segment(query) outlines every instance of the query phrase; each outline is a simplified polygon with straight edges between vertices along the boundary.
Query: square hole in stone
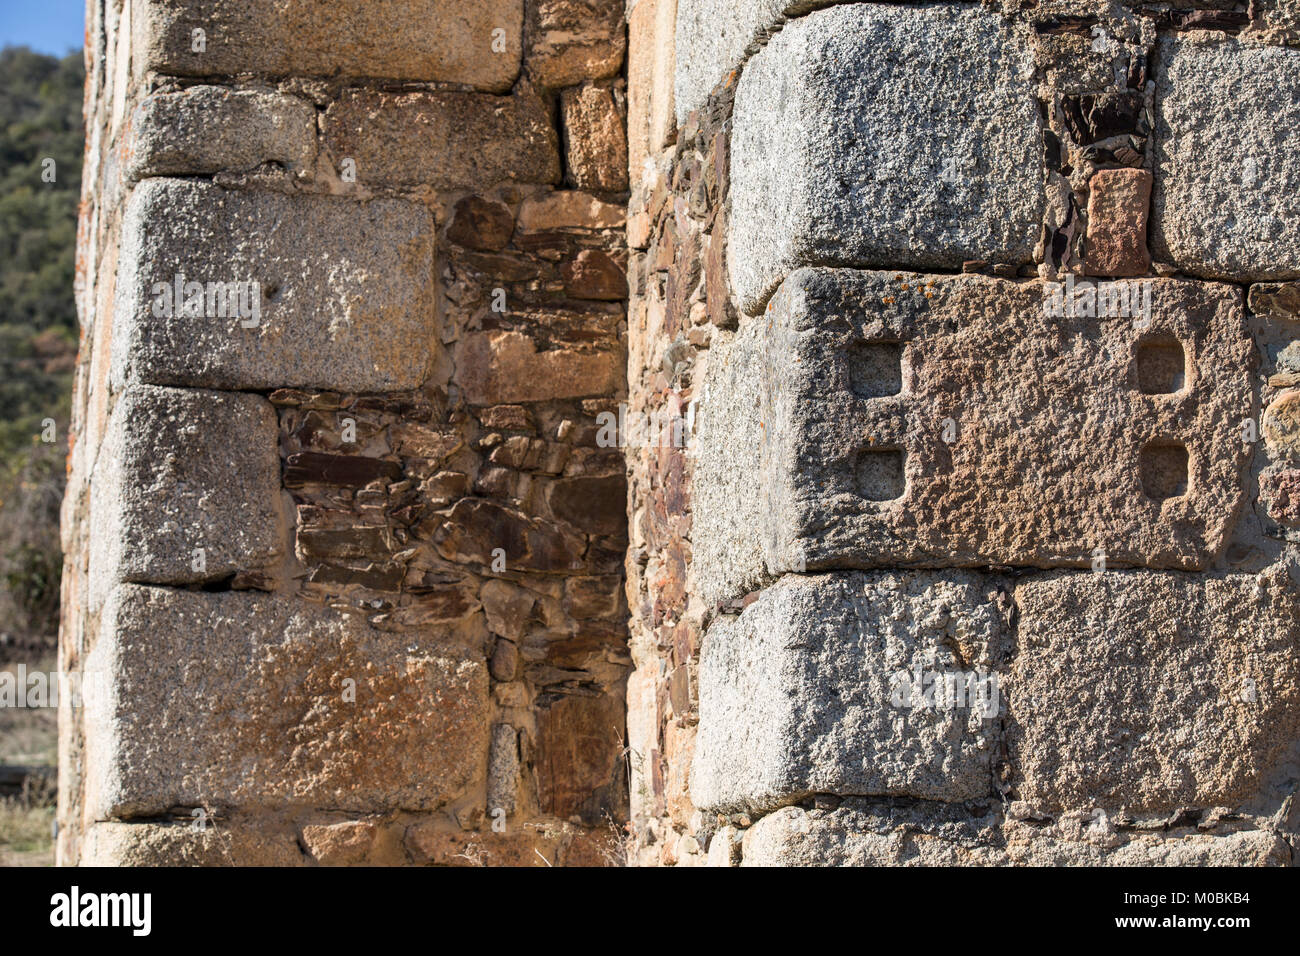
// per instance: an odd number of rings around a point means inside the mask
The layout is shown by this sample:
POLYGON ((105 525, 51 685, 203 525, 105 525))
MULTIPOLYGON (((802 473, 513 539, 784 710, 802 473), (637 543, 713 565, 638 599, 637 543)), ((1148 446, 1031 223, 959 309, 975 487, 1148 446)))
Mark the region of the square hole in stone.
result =
POLYGON ((877 398, 899 394, 902 390, 902 362, 903 344, 898 342, 858 342, 849 350, 849 379, 851 391, 860 398, 877 398))
POLYGON ((1137 372, 1140 391, 1146 394, 1163 394, 1176 392, 1182 389, 1186 380, 1186 360, 1185 353, 1180 343, 1172 337, 1161 337, 1140 342, 1137 348, 1137 372))
POLYGON ((888 501, 902 498, 905 488, 904 464, 906 455, 900 449, 870 449, 861 453, 858 458, 855 475, 858 492, 864 499, 875 501, 888 501))
POLYGON ((1178 497, 1187 493, 1189 482, 1189 457, 1185 446, 1180 443, 1171 441, 1153 441, 1143 448, 1140 458, 1140 477, 1143 489, 1147 496, 1155 501, 1178 497))

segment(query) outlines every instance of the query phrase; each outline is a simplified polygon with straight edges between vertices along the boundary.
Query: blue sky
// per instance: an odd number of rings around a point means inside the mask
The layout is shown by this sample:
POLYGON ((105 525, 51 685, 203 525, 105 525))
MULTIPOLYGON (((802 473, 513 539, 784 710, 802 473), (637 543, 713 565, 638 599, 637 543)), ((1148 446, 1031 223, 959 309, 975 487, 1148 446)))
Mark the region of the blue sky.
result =
POLYGON ((40 52, 62 55, 72 50, 80 50, 83 44, 85 0, 0 0, 0 47, 8 45, 27 45, 40 52))

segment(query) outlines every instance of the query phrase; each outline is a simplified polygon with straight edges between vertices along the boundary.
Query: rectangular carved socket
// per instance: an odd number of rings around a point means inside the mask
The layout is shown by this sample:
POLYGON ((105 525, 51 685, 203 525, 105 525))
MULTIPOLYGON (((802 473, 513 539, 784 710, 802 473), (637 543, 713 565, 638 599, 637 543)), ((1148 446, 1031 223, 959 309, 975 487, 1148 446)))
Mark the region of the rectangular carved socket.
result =
POLYGON ((904 452, 897 449, 869 449, 860 454, 856 469, 856 481, 859 494, 868 501, 891 501, 902 497, 905 489, 904 452))
POLYGON ((1171 337, 1160 337, 1139 344, 1136 355, 1139 390, 1145 394, 1165 394, 1180 391, 1186 383, 1186 356, 1179 341, 1171 337))
POLYGON ((871 398, 886 397, 898 394, 902 391, 902 366, 903 344, 898 342, 862 342, 852 347, 848 354, 849 382, 852 393, 861 398, 871 398))
POLYGON ((840 269, 803 269, 788 277, 763 320, 748 326, 711 361, 698 417, 694 512, 696 573, 710 604, 762 588, 789 567, 821 570, 957 566, 1088 567, 1098 547, 1116 564, 1187 570, 1203 569, 1227 542, 1246 492, 1243 476, 1250 454, 1235 425, 1251 413, 1257 353, 1237 289, 1228 285, 1168 279, 1127 280, 1058 311, 1059 284, 971 275, 935 276, 840 269), (906 387, 885 398, 885 368, 894 369, 899 343, 905 343, 906 387), (1141 315, 1114 313, 1144 283, 1141 315), (1077 305, 1106 303, 1104 316, 1077 305))
POLYGON ((1187 493, 1189 482, 1188 474, 1189 456, 1186 447, 1180 443, 1172 441, 1153 441, 1142 450, 1140 461, 1142 487, 1147 496, 1155 502, 1183 496, 1187 493))

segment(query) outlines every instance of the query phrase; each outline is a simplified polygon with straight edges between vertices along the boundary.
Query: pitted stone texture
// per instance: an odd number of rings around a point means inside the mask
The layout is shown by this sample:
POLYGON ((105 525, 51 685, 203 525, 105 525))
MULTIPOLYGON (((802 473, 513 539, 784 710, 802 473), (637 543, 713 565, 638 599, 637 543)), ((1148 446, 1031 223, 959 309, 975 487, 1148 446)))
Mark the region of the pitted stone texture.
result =
POLYGON ((537 0, 529 5, 527 68, 530 76, 543 86, 557 88, 575 85, 586 80, 613 77, 619 73, 627 46, 624 18, 624 0, 537 0))
POLYGON ((971 258, 1011 264, 1030 261, 1040 231, 1044 199, 1040 117, 1029 76, 1027 43, 998 17, 978 8, 941 5, 906 7, 854 4, 819 12, 788 24, 745 68, 736 94, 731 164, 732 186, 728 253, 733 284, 746 313, 757 313, 784 277, 801 266, 826 264, 871 267, 957 267, 971 258))
POLYGON ((1173 810, 1179 807, 1237 806, 1254 792, 1300 724, 1300 605, 1295 582, 1283 567, 1262 574, 1194 577, 1173 573, 1134 572, 1072 573, 1027 582, 1017 587, 1018 649, 1007 684, 1008 750, 1019 797, 1037 809, 1173 810))
POLYGON ((1300 277, 1300 49, 1276 46, 1249 47, 1217 34, 1211 39, 1203 35, 1182 35, 1163 39, 1158 47, 1152 241, 1155 256, 1191 274, 1237 281, 1300 277))
POLYGON ((675 44, 676 48, 675 95, 677 122, 682 125, 690 112, 704 107, 715 88, 729 79, 753 52, 785 23, 786 19, 834 4, 840 0, 676 0, 675 44))
POLYGON ((1006 650, 1007 626, 999 607, 996 580, 966 573, 882 573, 783 578, 736 617, 717 617, 706 634, 699 671, 699 724, 690 793, 697 808, 722 812, 768 810, 797 801, 811 793, 903 795, 950 802, 982 797, 992 793, 991 755, 998 721, 996 696, 946 707, 912 700, 899 674, 968 671, 994 676, 1006 650))
POLYGON ((489 91, 507 91, 513 84, 521 67, 524 0, 334 0, 326 5, 310 0, 145 0, 133 4, 136 20, 131 58, 138 78, 148 71, 184 76, 208 76, 250 73, 363 77, 455 83, 489 91), (201 49, 195 39, 195 30, 203 30, 201 49))
POLYGON ((364 186, 429 186, 438 190, 473 189, 481 191, 498 182, 555 183, 560 177, 558 137, 545 106, 538 97, 524 90, 507 98, 473 93, 392 93, 349 89, 324 113, 324 139, 336 163, 352 159, 358 183, 364 186))
POLYGON ((222 580, 237 572, 261 569, 281 553, 278 511, 280 488, 277 418, 271 403, 255 395, 134 385, 123 393, 116 406, 98 456, 92 483, 90 573, 92 606, 99 607, 113 586, 122 581, 167 584, 188 584, 222 580))
POLYGON ((809 810, 788 806, 762 817, 744 833, 741 866, 985 866, 1006 864, 997 812, 989 805, 950 805, 904 800, 892 805, 846 799, 839 807, 827 810, 809 810))
MULTIPOLYGON (((1208 566, 1226 545, 1243 504, 1249 448, 1241 439, 1241 423, 1252 415, 1256 355, 1237 288, 1169 279, 1149 281, 1151 325, 1139 328, 1133 318, 1047 317, 1053 284, 976 277, 802 269, 784 283, 765 319, 748 325, 730 346, 714 348, 699 417, 694 538, 697 580, 706 603, 731 599, 787 570, 913 566, 1013 565, 1089 567, 1101 552, 1111 566, 1132 565, 1196 570, 1208 566)), ((1114 283, 1107 292, 1142 289, 1142 283, 1114 283)), ((1088 304, 1082 287, 1073 290, 1076 309, 1088 304)))
POLYGON ((992 817, 973 817, 968 821, 946 821, 941 812, 922 805, 883 811, 846 804, 829 812, 788 807, 764 816, 745 832, 741 866, 1289 866, 1292 854, 1283 836, 1268 830, 1248 830, 1219 834, 1181 833, 1112 838, 1105 845, 1061 839, 1036 832, 1003 836, 992 817))
POLYGON ((195 817, 183 822, 169 823, 134 823, 100 822, 88 827, 83 838, 79 865, 92 867, 259 866, 273 867, 306 865, 307 859, 299 849, 293 828, 242 820, 234 825, 212 821, 197 827, 195 817))
POLYGON ((99 640, 87 661, 86 743, 88 816, 96 820, 157 815, 176 807, 281 807, 292 804, 359 812, 435 809, 458 796, 485 768, 488 743, 488 680, 484 662, 450 657, 435 635, 408 634, 399 638, 370 629, 363 619, 292 600, 240 592, 207 593, 123 585, 112 593, 103 615, 99 640), (355 701, 346 700, 347 680, 355 681, 355 701))
POLYGON ((132 194, 124 220, 113 342, 112 377, 117 388, 129 382, 229 389, 315 387, 351 391, 394 391, 418 387, 425 379, 434 339, 434 225, 426 208, 394 198, 360 202, 323 197, 228 191, 204 182, 160 179, 144 181, 132 194), (178 274, 188 282, 261 283, 260 318, 249 328, 241 317, 185 317, 179 308, 158 309, 155 284, 173 285, 178 274))
POLYGON ((132 117, 127 162, 129 180, 153 176, 207 174, 228 170, 247 170, 269 162, 281 163, 294 172, 311 168, 316 154, 316 112, 311 102, 291 96, 253 91, 233 91, 219 87, 197 86, 178 93, 155 94, 142 101, 132 117))

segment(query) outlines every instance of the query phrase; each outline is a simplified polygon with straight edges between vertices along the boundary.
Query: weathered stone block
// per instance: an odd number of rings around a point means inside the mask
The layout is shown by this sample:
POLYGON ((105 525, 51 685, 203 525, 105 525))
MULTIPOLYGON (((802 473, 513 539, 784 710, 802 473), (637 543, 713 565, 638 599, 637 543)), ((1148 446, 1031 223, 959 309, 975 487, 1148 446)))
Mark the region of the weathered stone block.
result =
POLYGON ((624 0, 538 0, 530 6, 528 72, 541 85, 553 88, 572 86, 587 80, 612 77, 619 73, 627 43, 623 16, 624 0))
POLYGON ((561 98, 561 111, 564 129, 569 173, 578 188, 609 192, 622 192, 628 188, 628 163, 627 140, 623 122, 612 91, 604 87, 586 85, 564 91, 561 98))
POLYGON ((1025 43, 999 16, 973 7, 853 4, 815 13, 789 24, 745 66, 736 94, 732 146, 729 260, 732 280, 745 312, 757 313, 783 278, 799 266, 827 263, 857 266, 959 267, 965 259, 1012 263, 1029 262, 1040 232, 1044 199, 1040 117, 1028 71, 1025 43))
POLYGON ((471 405, 486 405, 605 395, 617 390, 624 374, 620 355, 609 351, 585 351, 563 348, 539 350, 534 339, 515 331, 472 333, 460 347, 458 365, 461 372, 458 382, 471 405))
POLYGON ((1300 275, 1300 49, 1277 46, 1246 47, 1235 39, 1216 34, 1210 39, 1203 35, 1178 35, 1161 40, 1156 54, 1156 121, 1152 231, 1152 247, 1157 257, 1191 274, 1234 280, 1292 278, 1300 275))
POLYGON ((297 97, 253 91, 233 91, 219 87, 197 86, 178 93, 155 94, 143 100, 132 115, 126 177, 135 180, 150 176, 209 174, 225 170, 247 170, 268 162, 279 162, 295 172, 311 169, 316 153, 316 112, 311 103, 297 97))
POLYGON ((764 321, 752 323, 727 347, 710 356, 706 397, 700 406, 694 517, 695 573, 706 602, 730 599, 789 569, 980 565, 1091 566, 1093 561, 1192 570, 1206 567, 1225 547, 1245 499, 1245 470, 1251 453, 1241 426, 1253 413, 1256 352, 1236 288, 1168 279, 1100 286, 1010 281, 973 275, 941 276, 837 270, 800 270, 783 285, 764 321), (1044 314, 1071 290, 1073 316, 1044 314), (1089 298, 1105 295, 1108 318, 1090 317, 1089 298))
POLYGON ((507 98, 474 93, 444 92, 389 93, 366 90, 348 90, 328 109, 324 118, 324 139, 336 163, 351 158, 359 185, 400 186, 427 185, 439 190, 468 189, 483 191, 500 182, 555 183, 560 177, 558 137, 545 106, 539 97, 524 90, 507 98))
POLYGON ((184 584, 218 581, 238 572, 263 568, 282 552, 279 527, 280 466, 276 412, 268 401, 256 395, 132 385, 119 398, 99 453, 92 485, 91 519, 97 531, 91 537, 90 575, 93 606, 98 606, 117 582, 184 584))
POLYGON ((421 205, 390 199, 356 202, 331 198, 231 191, 203 182, 161 179, 144 181, 132 194, 124 220, 113 342, 113 379, 117 388, 128 382, 233 389, 266 389, 289 386, 330 388, 346 391, 391 391, 418 387, 425 378, 434 339, 434 229, 431 215, 421 205), (190 315, 188 290, 178 302, 172 292, 179 276, 183 283, 225 283, 243 293, 224 301, 208 293, 190 315))
POLYGON ((1148 215, 1152 178, 1150 171, 1135 169, 1115 169, 1098 171, 1090 180, 1089 189, 1086 264, 1088 274, 1102 276, 1133 276, 1145 274, 1151 265, 1146 243, 1148 215))
POLYGON ((86 829, 81 846, 80 865, 92 867, 261 866, 303 866, 308 862, 299 848, 293 828, 242 820, 232 825, 222 821, 209 821, 203 826, 196 825, 196 819, 174 823, 136 823, 102 822, 92 824, 86 829))
POLYGON ((808 866, 1289 866, 1291 853, 1283 836, 1271 830, 1244 830, 1228 833, 1193 833, 1141 835, 1117 839, 1104 846, 1034 833, 1026 839, 1004 839, 991 816, 967 818, 922 805, 884 809, 858 807, 847 803, 829 812, 787 807, 763 817, 744 833, 742 867, 808 866))
POLYGON ((149 816, 184 807, 282 807, 289 803, 359 812, 435 809, 458 795, 485 770, 488 742, 488 680, 484 662, 450 657, 435 635, 413 632, 397 639, 369 628, 364 620, 297 601, 239 592, 204 593, 124 585, 115 590, 104 610, 99 639, 87 662, 86 741, 86 802, 90 820, 149 816))
POLYGON ((682 125, 690 112, 704 106, 713 90, 730 77, 760 45, 784 25, 787 18, 801 15, 820 8, 833 5, 838 0, 676 0, 676 52, 675 93, 677 120, 682 125))
POLYGON ((522 58, 523 0, 338 0, 325 6, 311 0, 146 0, 132 4, 136 17, 132 57, 137 77, 149 70, 184 76, 208 76, 247 73, 365 77, 456 83, 492 91, 508 91, 518 75, 522 58))
POLYGON ((952 802, 992 793, 991 759, 999 709, 995 672, 1006 650, 1007 630, 993 580, 966 573, 885 572, 784 578, 734 618, 717 617, 705 637, 699 672, 699 726, 690 792, 696 807, 724 812, 772 810, 814 793, 909 796, 952 802), (984 675, 957 699, 925 692, 914 677, 917 668, 925 685, 927 674, 964 672, 984 675))
POLYGON ((1131 572, 1075 573, 1030 581, 1017 587, 1018 651, 1008 679, 1008 750, 1020 798, 1043 809, 1172 810, 1181 807, 1237 806, 1255 790, 1280 750, 1294 738, 1300 719, 1300 599, 1286 568, 1277 567, 1263 574, 1193 577, 1172 573, 1131 572))
POLYGON ((630 168, 634 184, 641 179, 646 157, 664 148, 675 125, 674 94, 675 67, 674 40, 677 0, 638 0, 628 12, 628 102, 627 107, 630 168))

